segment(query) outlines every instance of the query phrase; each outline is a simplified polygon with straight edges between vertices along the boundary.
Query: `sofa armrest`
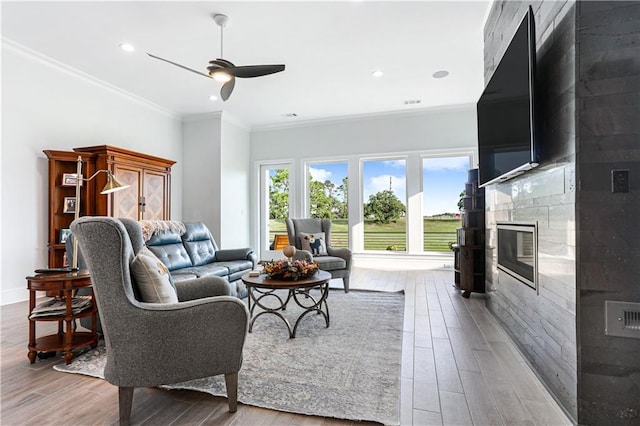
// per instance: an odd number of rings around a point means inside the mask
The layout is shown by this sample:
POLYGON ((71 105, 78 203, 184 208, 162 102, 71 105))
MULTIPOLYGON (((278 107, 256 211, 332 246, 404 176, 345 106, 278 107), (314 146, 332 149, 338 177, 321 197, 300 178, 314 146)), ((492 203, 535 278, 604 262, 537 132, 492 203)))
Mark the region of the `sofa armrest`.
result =
POLYGON ((178 281, 174 282, 179 302, 199 299, 216 296, 230 296, 232 292, 228 282, 224 278, 213 276, 196 278, 178 281))
POLYGON ((250 256, 254 253, 252 248, 239 248, 237 249, 220 249, 215 252, 215 260, 218 261, 248 260, 252 260, 250 256))

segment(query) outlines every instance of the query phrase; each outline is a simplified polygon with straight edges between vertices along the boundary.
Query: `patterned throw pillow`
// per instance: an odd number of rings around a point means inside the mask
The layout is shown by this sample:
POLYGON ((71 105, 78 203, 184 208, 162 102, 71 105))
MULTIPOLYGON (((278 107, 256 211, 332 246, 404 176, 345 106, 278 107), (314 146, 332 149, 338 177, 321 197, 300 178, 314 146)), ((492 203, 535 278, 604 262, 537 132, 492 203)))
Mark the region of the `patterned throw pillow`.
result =
POLYGON ((137 287, 138 291, 143 302, 154 303, 177 303, 178 300, 175 288, 171 284, 169 272, 165 265, 146 247, 142 247, 130 265, 134 283, 137 287))
POLYGON ((325 234, 322 232, 311 234, 300 232, 299 236, 301 243, 303 249, 309 251, 314 256, 320 256, 327 255, 327 252, 325 238, 325 234))

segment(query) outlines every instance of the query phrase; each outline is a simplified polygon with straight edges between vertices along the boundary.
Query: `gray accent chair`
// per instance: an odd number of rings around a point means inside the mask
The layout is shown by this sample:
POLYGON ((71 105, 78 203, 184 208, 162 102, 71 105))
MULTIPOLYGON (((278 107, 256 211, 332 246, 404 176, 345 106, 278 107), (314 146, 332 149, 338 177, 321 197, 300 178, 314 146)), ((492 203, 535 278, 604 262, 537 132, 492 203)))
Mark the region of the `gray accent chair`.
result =
MULTIPOLYGON (((174 280, 173 284, 176 289, 179 301, 183 301, 206 297, 221 296, 238 296, 236 286, 231 286, 226 278, 211 276, 217 279, 203 279, 206 277, 185 276, 180 280, 174 280)), ((120 219, 125 227, 129 235, 134 253, 137 254, 140 249, 146 245, 140 224, 135 220, 124 218, 120 219)), ((66 241, 66 251, 69 262, 71 262, 73 250, 73 242, 75 238, 73 232, 66 241)), ((84 257, 82 250, 78 246, 77 255, 77 264, 80 269, 89 269, 84 257)), ((85 317, 80 319, 81 325, 87 329, 91 329, 91 317, 85 317)), ((87 288, 82 288, 77 290, 77 295, 79 296, 91 294, 91 289, 87 288)), ((97 318, 97 332, 103 334, 100 318, 97 318)), ((134 286, 134 295, 138 298, 137 290, 134 286)))
POLYGON ((349 292, 349 282, 352 259, 352 253, 350 249, 346 248, 335 248, 330 246, 331 236, 331 220, 311 218, 297 219, 287 218, 286 223, 289 243, 295 246, 297 250, 296 254, 294 258, 299 259, 303 259, 317 262, 320 269, 329 272, 333 279, 342 278, 345 292, 349 292), (300 233, 314 234, 321 232, 325 233, 325 240, 328 256, 313 256, 311 252, 302 249, 302 243, 300 237, 300 233))
POLYGON ((236 297, 228 296, 207 297, 217 293, 214 288, 229 290, 225 280, 218 277, 201 278, 189 285, 177 286, 178 303, 144 303, 137 300, 131 276, 130 263, 144 243, 137 222, 105 217, 82 217, 71 224, 72 232, 77 238, 86 263, 90 271, 105 340, 107 359, 103 376, 108 382, 119 387, 119 416, 121 425, 129 424, 135 387, 149 387, 223 374, 225 378, 230 413, 237 411, 237 384, 249 317, 245 304, 236 297))

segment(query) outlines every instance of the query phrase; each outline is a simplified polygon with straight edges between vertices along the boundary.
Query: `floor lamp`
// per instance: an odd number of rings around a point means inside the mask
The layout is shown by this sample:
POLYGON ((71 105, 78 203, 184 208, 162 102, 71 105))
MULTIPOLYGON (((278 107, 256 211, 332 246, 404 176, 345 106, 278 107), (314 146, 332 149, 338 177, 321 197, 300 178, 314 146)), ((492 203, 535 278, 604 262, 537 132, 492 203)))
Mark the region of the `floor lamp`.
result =
MULTIPOLYGON (((86 179, 82 178, 82 167, 83 161, 81 156, 78 156, 77 161, 77 169, 75 191, 75 197, 74 220, 78 219, 80 215, 80 200, 81 194, 80 190, 82 182, 88 182, 95 178, 99 173, 107 173, 108 175, 106 184, 100 194, 108 194, 128 188, 130 185, 119 182, 110 170, 98 170, 93 175, 86 179)), ((78 270, 78 243, 76 238, 73 238, 72 270, 78 270)))

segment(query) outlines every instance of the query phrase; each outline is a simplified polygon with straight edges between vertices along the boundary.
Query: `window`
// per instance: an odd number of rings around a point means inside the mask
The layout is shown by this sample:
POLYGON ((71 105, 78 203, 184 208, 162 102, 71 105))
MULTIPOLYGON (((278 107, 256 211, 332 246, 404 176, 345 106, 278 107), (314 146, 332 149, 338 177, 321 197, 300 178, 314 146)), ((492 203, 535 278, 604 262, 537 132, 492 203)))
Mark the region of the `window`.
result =
POLYGON ((470 167, 470 156, 459 156, 455 157, 435 157, 423 159, 423 207, 424 251, 450 251, 449 244, 456 241, 456 229, 461 226, 460 208, 461 198, 464 194, 467 172, 470 167))
POLYGON ((290 190, 290 166, 286 164, 281 164, 277 165, 265 165, 261 166, 261 177, 260 181, 261 189, 261 246, 263 253, 267 250, 275 250, 276 235, 278 235, 278 245, 282 245, 283 238, 287 235, 285 220, 290 214, 291 197, 290 190))
POLYGON ((309 216, 315 218, 326 218, 332 221, 330 244, 334 247, 349 247, 348 218, 348 163, 315 163, 308 166, 308 185, 307 190, 308 196, 309 216))
POLYGON ((389 159, 387 160, 363 161, 362 166, 364 237, 364 250, 372 250, 407 251, 406 202, 406 161, 402 159, 389 159))

